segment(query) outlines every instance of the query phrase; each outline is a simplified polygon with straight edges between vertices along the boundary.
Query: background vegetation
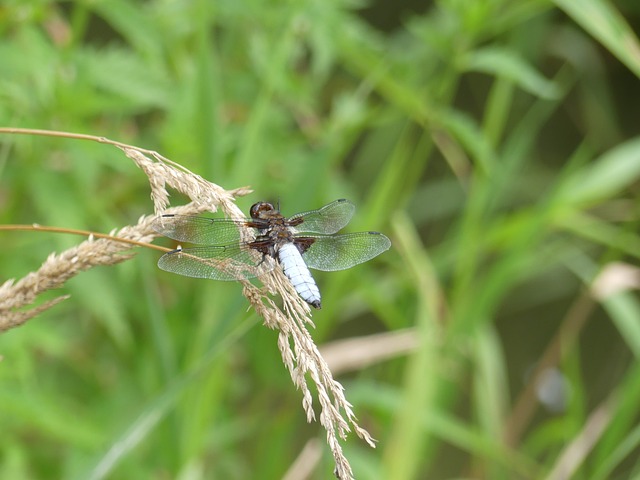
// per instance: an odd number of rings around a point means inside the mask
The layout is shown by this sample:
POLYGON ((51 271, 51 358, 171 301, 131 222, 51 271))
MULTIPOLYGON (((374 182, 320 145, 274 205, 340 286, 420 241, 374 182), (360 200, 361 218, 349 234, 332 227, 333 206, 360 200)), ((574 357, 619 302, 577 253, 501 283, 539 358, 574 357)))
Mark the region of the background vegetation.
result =
MULTIPOLYGON (((638 133, 640 46, 632 28, 640 26, 640 7, 636 1, 504 0, 360 3, 353 0, 258 1, 39 1, 5 0, 0 7, 0 125, 52 129, 100 135, 158 151, 227 189, 251 184, 256 194, 238 201, 243 211, 260 199, 280 200, 284 214, 315 208, 337 198, 349 198, 360 207, 349 230, 381 230, 393 239, 392 251, 349 271, 316 275, 323 293, 323 310, 314 313, 316 342, 409 330, 418 345, 410 353, 339 375, 362 423, 380 442, 374 451, 353 436, 344 445, 357 479, 532 478, 630 478, 640 476, 640 308, 638 294, 640 140, 638 133)), ((64 288, 73 297, 32 321, 0 336, 0 478, 281 479, 310 438, 324 439, 320 425, 308 424, 275 345, 276 333, 261 327, 235 284, 187 279, 157 270, 157 252, 142 251, 134 260, 81 274, 64 288)), ((89 142, 3 135, 0 141, 0 223, 36 223, 107 232, 152 212, 145 176, 116 149, 89 142)), ((47 255, 79 241, 66 235, 2 233, 0 279, 18 278, 37 268, 47 255)), ((312 478, 331 478, 331 457, 325 445, 312 478)))

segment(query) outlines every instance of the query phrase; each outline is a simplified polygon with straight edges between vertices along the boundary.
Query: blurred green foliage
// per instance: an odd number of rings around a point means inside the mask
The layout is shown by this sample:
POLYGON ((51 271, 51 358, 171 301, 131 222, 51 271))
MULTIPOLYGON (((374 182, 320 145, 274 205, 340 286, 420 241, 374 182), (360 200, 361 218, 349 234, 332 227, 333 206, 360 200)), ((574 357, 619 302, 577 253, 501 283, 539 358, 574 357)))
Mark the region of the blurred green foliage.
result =
MULTIPOLYGON (((124 0, 94 1, 5 0, 0 6, 0 125, 89 133, 153 149, 227 189, 250 184, 256 193, 238 202, 245 211, 256 200, 280 200, 284 214, 315 208, 337 198, 349 198, 360 207, 349 229, 384 230, 394 242, 391 252, 349 271, 316 275, 323 293, 323 310, 314 313, 317 342, 413 327, 420 346, 414 353, 340 377, 361 421, 380 442, 374 451, 353 437, 344 445, 357 479, 493 478, 631 478, 640 474, 640 361, 640 305, 636 291, 623 291, 593 300, 588 288, 604 266, 616 262, 638 263, 640 144, 638 133, 640 46, 632 28, 640 27, 640 7, 634 1, 504 0, 363 3, 350 0, 255 1, 124 0), (546 351, 554 353, 546 373, 555 373, 557 402, 538 405, 529 376, 546 351), (574 464, 566 463, 569 446, 579 451, 574 464), (569 464, 570 475, 557 474, 569 464)), ((133 261, 84 273, 64 287, 71 299, 0 338, 0 478, 176 478, 281 479, 309 437, 325 438, 318 424, 306 425, 300 401, 276 350, 276 334, 259 326, 236 285, 172 276, 155 269, 156 253, 142 251, 133 261)), ((3 135, 0 140, 0 221, 110 231, 152 212, 145 176, 116 149, 81 141, 3 135)), ((78 238, 25 232, 2 234, 0 279, 21 278, 49 255, 77 243, 78 238)), ((331 458, 327 446, 314 478, 331 478, 331 458)))

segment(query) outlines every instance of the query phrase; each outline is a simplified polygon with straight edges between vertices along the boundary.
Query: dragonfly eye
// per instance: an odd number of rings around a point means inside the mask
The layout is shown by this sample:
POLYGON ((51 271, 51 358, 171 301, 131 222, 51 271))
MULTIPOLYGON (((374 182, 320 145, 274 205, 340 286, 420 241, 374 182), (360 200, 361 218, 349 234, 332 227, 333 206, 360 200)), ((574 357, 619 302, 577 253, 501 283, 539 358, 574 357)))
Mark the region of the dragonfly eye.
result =
POLYGON ((258 202, 251 207, 250 212, 251 217, 255 219, 262 218, 262 214, 266 212, 271 212, 275 210, 272 204, 265 202, 258 202))

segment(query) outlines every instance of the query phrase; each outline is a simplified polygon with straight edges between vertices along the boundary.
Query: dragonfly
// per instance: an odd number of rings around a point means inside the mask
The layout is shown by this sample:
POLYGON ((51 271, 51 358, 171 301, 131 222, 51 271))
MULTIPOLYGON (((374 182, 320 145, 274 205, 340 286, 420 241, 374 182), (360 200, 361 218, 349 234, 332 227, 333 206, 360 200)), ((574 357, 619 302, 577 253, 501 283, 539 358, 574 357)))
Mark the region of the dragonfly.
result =
POLYGON ((321 295, 309 268, 324 271, 335 271, 347 269, 372 259, 390 248, 391 242, 384 234, 372 231, 336 234, 350 222, 355 210, 355 205, 346 199, 338 199, 316 210, 296 214, 288 218, 282 215, 278 208, 267 202, 257 202, 250 208, 250 218, 238 219, 216 218, 171 214, 161 215, 153 222, 153 228, 159 233, 176 241, 196 244, 188 248, 180 247, 163 255, 158 262, 159 269, 189 277, 228 281, 254 278, 267 273, 279 266, 302 299, 315 308, 321 309, 321 295))

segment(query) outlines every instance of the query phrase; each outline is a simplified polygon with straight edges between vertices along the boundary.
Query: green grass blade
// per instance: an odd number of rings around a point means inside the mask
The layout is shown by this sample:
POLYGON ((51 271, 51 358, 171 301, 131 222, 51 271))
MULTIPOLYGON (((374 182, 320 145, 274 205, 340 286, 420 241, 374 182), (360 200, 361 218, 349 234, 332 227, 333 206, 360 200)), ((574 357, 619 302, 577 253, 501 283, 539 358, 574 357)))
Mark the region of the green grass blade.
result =
POLYGON ((555 4, 567 13, 576 22, 604 46, 632 71, 640 79, 640 42, 627 22, 621 14, 608 0, 583 0, 579 1, 565 0, 555 0, 555 4))

